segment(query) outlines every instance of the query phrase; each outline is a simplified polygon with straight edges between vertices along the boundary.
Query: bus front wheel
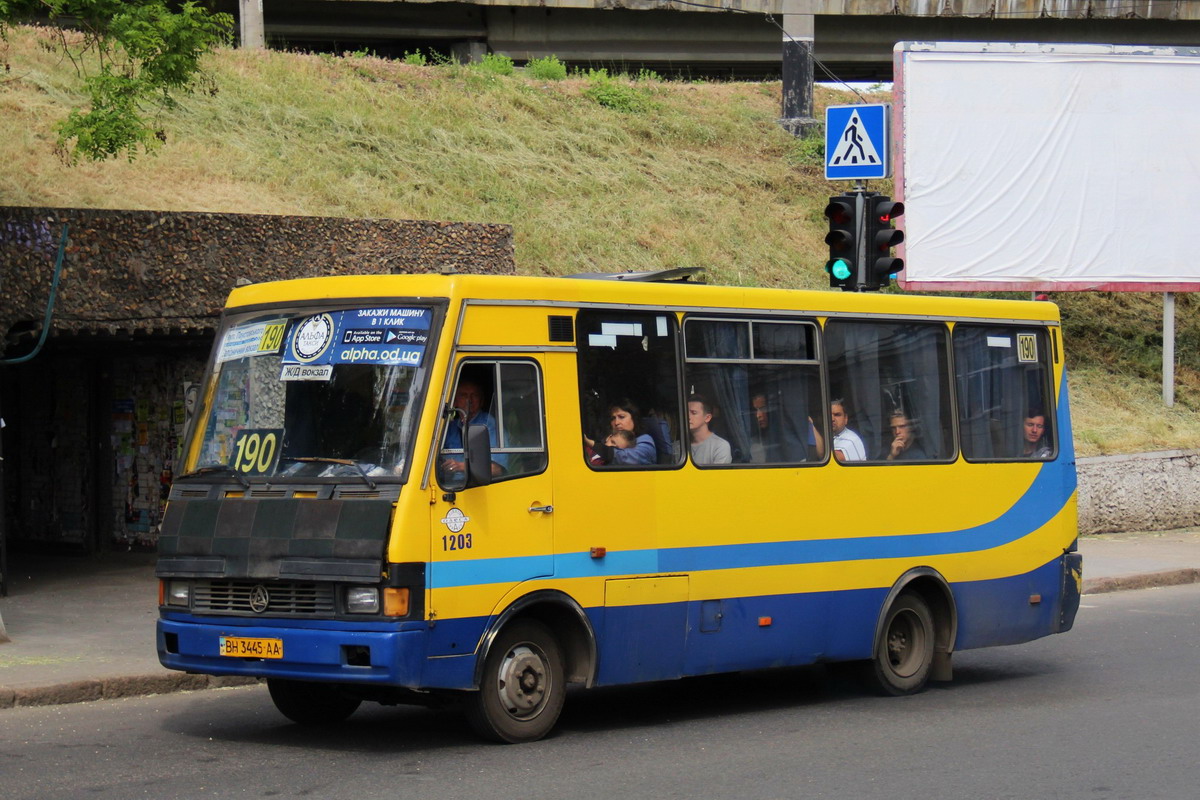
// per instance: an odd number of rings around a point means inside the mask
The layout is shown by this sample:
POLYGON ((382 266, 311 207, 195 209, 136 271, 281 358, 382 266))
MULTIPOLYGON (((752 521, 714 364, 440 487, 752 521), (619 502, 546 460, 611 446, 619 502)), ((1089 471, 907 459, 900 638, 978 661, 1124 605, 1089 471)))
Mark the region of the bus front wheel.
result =
POLYGON ((486 657, 479 690, 469 697, 466 705, 467 717, 475 731, 486 738, 509 743, 529 742, 541 739, 552 729, 561 711, 565 696, 565 686, 561 652, 555 639, 545 626, 533 620, 520 620, 504 628, 496 638, 486 657))
POLYGON ((897 597, 887 612, 872 662, 873 682, 883 693, 897 696, 917 693, 924 688, 928 680, 933 659, 935 638, 933 617, 928 605, 918 594, 905 592, 897 597))
POLYGON ((267 679, 268 689, 273 702, 279 711, 291 721, 304 725, 315 725, 337 723, 346 720, 361 704, 361 699, 345 694, 337 685, 279 679, 267 679))

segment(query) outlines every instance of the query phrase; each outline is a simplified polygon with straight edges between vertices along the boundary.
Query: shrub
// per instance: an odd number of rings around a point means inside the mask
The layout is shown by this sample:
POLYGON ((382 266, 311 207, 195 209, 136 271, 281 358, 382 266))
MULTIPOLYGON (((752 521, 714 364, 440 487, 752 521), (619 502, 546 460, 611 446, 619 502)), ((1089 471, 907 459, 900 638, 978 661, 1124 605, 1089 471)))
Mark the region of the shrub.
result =
POLYGON ((822 131, 817 132, 794 139, 791 145, 788 158, 792 163, 807 166, 823 166, 825 162, 825 139, 822 131))
POLYGON ((514 75, 514 68, 512 59, 501 54, 493 53, 488 53, 484 55, 479 63, 472 66, 483 71, 501 75, 514 75))
POLYGON ((543 58, 537 58, 529 60, 526 65, 527 72, 531 77, 541 80, 564 80, 567 73, 566 67, 554 54, 543 58))
POLYGON ((586 75, 588 85, 581 93, 602 106, 620 111, 634 113, 644 111, 648 104, 645 90, 617 81, 610 77, 606 69, 601 68, 597 70, 589 69, 586 75))
POLYGON ((411 52, 406 51, 403 56, 403 63, 416 66, 425 66, 428 64, 428 60, 426 56, 418 50, 411 52))

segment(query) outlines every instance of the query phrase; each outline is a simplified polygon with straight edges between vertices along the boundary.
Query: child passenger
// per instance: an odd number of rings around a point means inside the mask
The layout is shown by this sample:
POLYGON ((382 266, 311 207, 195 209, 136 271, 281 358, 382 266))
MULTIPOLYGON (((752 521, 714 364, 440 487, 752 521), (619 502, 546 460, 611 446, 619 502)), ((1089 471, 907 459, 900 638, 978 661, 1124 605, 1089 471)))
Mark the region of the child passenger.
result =
MULTIPOLYGON (((626 449, 634 447, 637 443, 637 438, 633 431, 627 430, 616 430, 606 438, 604 444, 617 449, 626 449)), ((602 455, 591 450, 588 457, 589 463, 594 466, 601 466, 606 463, 602 455)))

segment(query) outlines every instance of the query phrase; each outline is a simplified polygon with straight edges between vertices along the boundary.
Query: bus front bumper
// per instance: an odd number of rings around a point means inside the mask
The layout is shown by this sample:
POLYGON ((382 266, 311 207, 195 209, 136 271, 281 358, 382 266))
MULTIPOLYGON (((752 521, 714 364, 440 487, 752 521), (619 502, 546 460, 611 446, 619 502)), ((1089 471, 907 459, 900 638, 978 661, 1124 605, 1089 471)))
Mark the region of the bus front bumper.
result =
POLYGON ((239 618, 227 621, 193 617, 173 618, 163 616, 157 623, 157 647, 160 661, 166 668, 195 673, 223 676, 233 675, 415 688, 420 687, 424 662, 424 627, 409 629, 393 623, 370 625, 329 621, 302 627, 239 618))
POLYGON ((1056 631, 1060 633, 1068 631, 1072 628, 1081 600, 1082 586, 1082 554, 1078 552, 1066 552, 1062 558, 1062 585, 1060 597, 1060 611, 1059 626, 1056 631))

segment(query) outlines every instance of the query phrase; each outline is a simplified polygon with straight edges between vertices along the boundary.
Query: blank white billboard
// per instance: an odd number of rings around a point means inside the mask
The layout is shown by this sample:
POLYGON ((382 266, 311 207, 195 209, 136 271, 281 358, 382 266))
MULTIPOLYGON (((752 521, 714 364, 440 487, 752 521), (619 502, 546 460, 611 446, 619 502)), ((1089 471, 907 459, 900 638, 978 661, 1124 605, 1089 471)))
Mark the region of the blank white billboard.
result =
POLYGON ((905 203, 902 287, 920 290, 1083 290, 1183 291, 1200 289, 1200 216, 1196 212, 1200 198, 1200 49, 1098 45, 902 42, 895 46, 894 159, 897 197, 905 203))

